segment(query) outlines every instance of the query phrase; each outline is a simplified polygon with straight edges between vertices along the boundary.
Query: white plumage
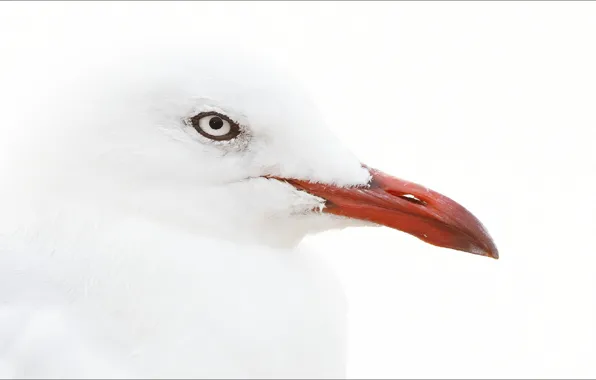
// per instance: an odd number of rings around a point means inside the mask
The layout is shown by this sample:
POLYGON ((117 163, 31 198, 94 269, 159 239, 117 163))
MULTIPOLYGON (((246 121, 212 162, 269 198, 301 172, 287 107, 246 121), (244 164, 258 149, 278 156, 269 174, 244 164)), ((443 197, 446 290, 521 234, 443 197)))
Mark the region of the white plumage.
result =
POLYGON ((165 54, 162 49, 149 55, 114 56, 101 63, 72 65, 72 71, 41 86, 31 103, 12 114, 20 135, 5 152, 4 178, 0 222, 1 368, 7 376, 28 377, 336 377, 344 375, 344 305, 340 288, 312 255, 292 249, 306 233, 350 223, 335 216, 304 213, 323 201, 281 182, 257 177, 269 175, 303 178, 340 184, 365 184, 369 173, 327 132, 313 105, 288 78, 257 61, 210 50, 165 54), (211 144, 180 120, 200 110, 220 110, 251 129, 243 144, 211 144))
POLYGON ((46 76, 43 82, 31 81, 26 101, 13 101, 5 116, 10 137, 3 140, 1 175, 5 183, 0 192, 0 373, 6 377, 153 377, 266 378, 343 377, 345 373, 345 306, 342 290, 316 256, 295 247, 306 234, 353 225, 382 224, 403 230, 436 245, 497 257, 496 247, 481 224, 461 206, 435 192, 363 166, 330 132, 306 93, 289 75, 244 53, 236 54, 211 46, 195 44, 189 49, 154 47, 153 52, 123 52, 66 60, 59 76, 46 76), (232 139, 216 141, 200 132, 192 117, 215 112, 238 126, 240 133, 232 139))

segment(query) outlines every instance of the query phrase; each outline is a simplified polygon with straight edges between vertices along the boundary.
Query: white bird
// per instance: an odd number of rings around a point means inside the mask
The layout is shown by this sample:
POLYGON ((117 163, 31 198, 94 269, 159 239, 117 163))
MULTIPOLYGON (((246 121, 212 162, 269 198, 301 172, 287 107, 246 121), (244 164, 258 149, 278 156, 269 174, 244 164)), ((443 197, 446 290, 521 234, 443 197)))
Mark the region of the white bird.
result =
POLYGON ((383 225, 405 231, 431 244, 497 258, 496 246, 478 220, 457 203, 429 189, 390 176, 364 165, 331 134, 305 91, 285 73, 246 56, 191 49, 113 57, 68 72, 34 89, 30 103, 6 113, 14 116, 6 125, 19 133, 3 151, 0 229, 0 377, 55 377, 336 378, 345 376, 345 311, 342 290, 314 254, 295 247, 306 234, 361 224, 383 225))

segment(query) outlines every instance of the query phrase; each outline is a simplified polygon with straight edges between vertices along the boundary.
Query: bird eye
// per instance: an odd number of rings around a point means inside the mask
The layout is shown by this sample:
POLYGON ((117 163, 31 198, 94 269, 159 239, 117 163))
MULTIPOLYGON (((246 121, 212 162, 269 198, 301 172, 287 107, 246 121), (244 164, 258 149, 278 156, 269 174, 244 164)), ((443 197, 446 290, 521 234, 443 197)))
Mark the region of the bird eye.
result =
POLYGON ((230 140, 236 137, 240 132, 240 128, 238 124, 234 122, 226 116, 215 112, 205 112, 194 116, 190 120, 194 128, 202 135, 210 139, 218 141, 226 140, 230 140))

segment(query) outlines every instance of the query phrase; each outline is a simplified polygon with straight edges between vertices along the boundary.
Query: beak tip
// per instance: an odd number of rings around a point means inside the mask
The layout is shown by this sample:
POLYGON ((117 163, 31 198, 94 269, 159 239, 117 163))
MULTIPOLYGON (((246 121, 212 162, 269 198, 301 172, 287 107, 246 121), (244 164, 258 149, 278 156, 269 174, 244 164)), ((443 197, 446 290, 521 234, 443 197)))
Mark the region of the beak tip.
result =
POLYGON ((498 251, 495 250, 493 251, 488 252, 487 257, 490 257, 496 260, 500 259, 499 258, 499 254, 498 251))
POLYGON ((469 245, 466 249, 461 249, 465 252, 471 253, 477 255, 488 257, 497 260, 500 258, 498 250, 492 240, 485 244, 473 244, 469 245))
POLYGON ((496 245, 492 239, 492 238, 489 237, 489 246, 487 250, 486 251, 489 257, 494 258, 492 259, 498 260, 500 256, 497 248, 496 245))
POLYGON ((484 249, 483 251, 483 255, 487 257, 494 258, 492 259, 498 260, 500 256, 499 257, 499 253, 494 243, 487 249, 484 249))

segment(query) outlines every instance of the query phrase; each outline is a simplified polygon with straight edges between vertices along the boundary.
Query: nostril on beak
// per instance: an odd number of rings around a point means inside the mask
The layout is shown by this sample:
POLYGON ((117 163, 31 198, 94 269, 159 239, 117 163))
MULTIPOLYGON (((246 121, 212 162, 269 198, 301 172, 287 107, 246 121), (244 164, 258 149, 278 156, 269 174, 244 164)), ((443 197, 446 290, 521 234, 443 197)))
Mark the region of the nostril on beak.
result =
POLYGON ((419 205, 426 206, 427 204, 428 203, 413 195, 414 194, 396 192, 391 190, 387 190, 387 192, 394 196, 398 197, 412 203, 419 205))

